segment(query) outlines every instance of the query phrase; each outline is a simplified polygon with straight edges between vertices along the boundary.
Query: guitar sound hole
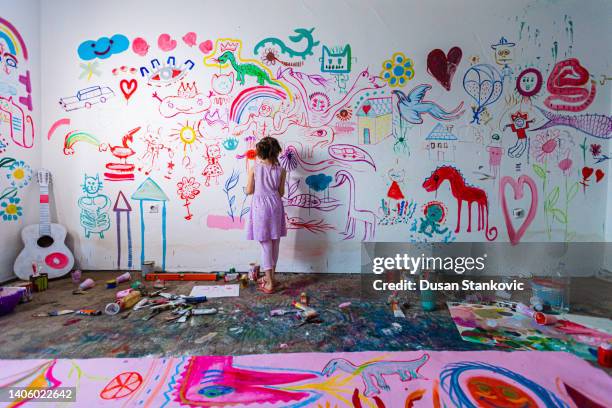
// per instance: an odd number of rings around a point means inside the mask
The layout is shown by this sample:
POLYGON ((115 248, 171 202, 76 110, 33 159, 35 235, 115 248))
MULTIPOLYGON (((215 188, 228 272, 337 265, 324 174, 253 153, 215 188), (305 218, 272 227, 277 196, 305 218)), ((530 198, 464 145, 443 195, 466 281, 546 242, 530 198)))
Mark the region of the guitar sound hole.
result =
POLYGON ((54 244, 54 240, 51 236, 45 235, 46 236, 41 236, 37 241, 38 246, 42 248, 47 248, 54 244))

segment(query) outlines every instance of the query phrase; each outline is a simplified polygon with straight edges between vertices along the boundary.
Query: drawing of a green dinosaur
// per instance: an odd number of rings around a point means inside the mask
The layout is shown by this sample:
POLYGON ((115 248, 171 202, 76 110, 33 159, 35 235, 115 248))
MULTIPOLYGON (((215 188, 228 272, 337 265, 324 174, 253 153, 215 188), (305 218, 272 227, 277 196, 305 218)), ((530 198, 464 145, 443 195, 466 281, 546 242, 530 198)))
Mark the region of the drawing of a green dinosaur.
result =
POLYGON ((291 57, 301 57, 304 61, 308 55, 313 55, 312 49, 320 43, 319 41, 314 41, 312 34, 314 28, 309 29, 298 28, 294 30, 298 35, 289 36, 289 40, 294 43, 298 43, 305 39, 306 41, 306 48, 302 51, 297 51, 289 47, 281 40, 277 38, 271 37, 266 38, 257 43, 254 49, 254 53, 257 54, 257 51, 266 44, 272 44, 277 45, 280 49, 281 53, 287 54, 291 57))
POLYGON ((245 82, 245 76, 251 76, 255 77, 259 85, 263 85, 267 82, 272 85, 280 86, 277 82, 273 81, 268 74, 260 67, 251 63, 238 63, 234 55, 231 51, 227 51, 217 58, 217 61, 222 65, 229 62, 237 74, 237 81, 243 86, 245 82))

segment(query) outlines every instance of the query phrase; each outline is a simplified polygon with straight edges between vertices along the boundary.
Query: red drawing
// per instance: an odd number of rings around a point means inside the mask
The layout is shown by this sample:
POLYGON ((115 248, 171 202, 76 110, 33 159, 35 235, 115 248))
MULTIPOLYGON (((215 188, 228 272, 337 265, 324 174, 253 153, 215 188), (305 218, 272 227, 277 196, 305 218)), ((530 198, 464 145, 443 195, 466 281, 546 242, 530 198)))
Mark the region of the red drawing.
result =
POLYGON ((50 140, 52 136, 55 132, 60 126, 69 126, 70 124, 70 119, 68 118, 64 118, 57 120, 50 128, 47 134, 48 141, 49 140, 50 140))
POLYGON ((125 134, 122 138, 122 145, 118 146, 110 146, 107 144, 101 144, 98 151, 105 151, 109 149, 113 156, 119 159, 119 163, 107 163, 106 167, 109 171, 104 173, 105 179, 111 181, 115 181, 134 180, 134 173, 135 165, 131 163, 127 163, 127 158, 134 155, 135 151, 129 146, 133 141, 133 137, 142 127, 136 127, 125 134))
POLYGON ((549 109, 558 111, 559 110, 574 112, 584 111, 593 101, 596 95, 596 81, 590 80, 588 71, 580 63, 578 59, 571 58, 566 60, 558 62, 554 67, 547 80, 547 89, 550 94, 545 100, 544 103, 549 109), (588 86, 589 81, 591 85, 589 90, 588 86))
POLYGON ((142 376, 136 372, 126 372, 116 376, 115 378, 108 383, 100 393, 100 398, 107 400, 120 399, 129 396, 141 386, 143 382, 142 376))
POLYGON ((197 42, 197 36, 195 32, 187 32, 182 38, 183 42, 190 47, 193 47, 197 42))
POLYGON ((166 33, 162 34, 158 37, 158 46, 162 51, 166 51, 166 52, 174 50, 176 48, 177 44, 176 40, 172 39, 170 35, 166 33))
POLYGON ((161 134, 161 128, 156 131, 149 127, 145 135, 142 139, 146 145, 146 149, 142 156, 139 158, 140 164, 137 171, 143 171, 147 176, 154 170, 159 169, 158 162, 162 151, 166 149, 168 162, 166 167, 167 171, 164 177, 170 180, 174 164, 172 160, 174 156, 174 152, 171 147, 164 145, 161 134))
POLYGON ((150 47, 146 40, 144 38, 138 37, 132 41, 132 49, 134 53, 140 56, 144 56, 147 54, 150 47))
POLYGON ((323 219, 315 220, 306 220, 300 217, 288 217, 285 213, 285 217, 287 221, 287 229, 304 229, 310 232, 315 233, 320 233, 335 229, 335 227, 327 223, 323 219))
POLYGON ((524 112, 518 111, 510 116, 513 123, 504 125, 503 131, 504 130, 509 127, 517 136, 517 141, 515 145, 508 149, 509 156, 515 158, 520 158, 527 148, 528 144, 527 136, 526 132, 529 128, 529 124, 535 121, 532 119, 528 120, 528 114, 524 112))
POLYGON ((588 182, 590 181, 589 179, 594 172, 595 174, 595 180, 597 184, 599 182, 604 178, 605 174, 602 169, 596 169, 596 170, 590 167, 583 167, 581 171, 582 176, 583 178, 581 182, 579 183, 583 186, 583 190, 584 192, 589 185, 588 182))
POLYGON ((136 91, 138 86, 137 80, 133 79, 128 80, 124 79, 120 81, 120 89, 123 94, 127 102, 136 91))
POLYGON ((442 49, 434 49, 428 54, 427 61, 427 72, 431 75, 448 91, 450 91, 453 78, 462 57, 462 50, 458 47, 452 47, 446 55, 442 49))
POLYGON ((500 194, 502 202, 502 208, 505 222, 509 238, 512 245, 518 244, 535 217, 538 204, 538 194, 536 184, 532 178, 526 175, 522 175, 518 178, 518 182, 509 176, 502 177, 500 184, 500 194), (508 184, 512 187, 514 194, 514 199, 517 200, 522 199, 524 195, 524 184, 528 185, 531 192, 531 203, 528 213, 517 232, 514 227, 509 213, 506 196, 506 185, 508 184))
POLYGON ((196 196, 200 194, 200 183, 196 181, 194 177, 182 177, 182 180, 177 183, 177 193, 181 199, 185 201, 184 205, 187 211, 187 214, 184 218, 187 220, 191 220, 193 215, 190 212, 189 206, 196 196))
POLYGON ((471 232, 471 211, 472 203, 476 202, 478 207, 478 232, 484 228, 486 240, 492 241, 496 239, 497 235, 497 227, 489 227, 489 219, 488 200, 485 191, 479 188, 467 185, 464 178, 458 170, 450 166, 443 166, 438 168, 424 181, 423 186, 427 192, 437 191, 441 185, 445 180, 449 181, 452 195, 456 198, 458 206, 457 212, 458 216, 455 233, 460 232, 462 201, 468 202, 468 225, 467 232, 471 232))
POLYGON ((223 170, 220 164, 219 160, 221 156, 221 150, 218 144, 212 145, 206 145, 206 152, 204 157, 207 161, 207 164, 202 173, 205 178, 205 186, 210 186, 210 179, 214 178, 217 185, 219 184, 218 177, 224 174, 223 170))
POLYGON ((397 181, 393 180, 390 187, 389 188, 387 193, 387 197, 393 199, 398 200, 402 200, 405 198, 397 181))
POLYGON ((207 40, 201 43, 200 43, 198 47, 202 53, 207 54, 209 54, 213 49, 213 44, 211 40, 207 40))

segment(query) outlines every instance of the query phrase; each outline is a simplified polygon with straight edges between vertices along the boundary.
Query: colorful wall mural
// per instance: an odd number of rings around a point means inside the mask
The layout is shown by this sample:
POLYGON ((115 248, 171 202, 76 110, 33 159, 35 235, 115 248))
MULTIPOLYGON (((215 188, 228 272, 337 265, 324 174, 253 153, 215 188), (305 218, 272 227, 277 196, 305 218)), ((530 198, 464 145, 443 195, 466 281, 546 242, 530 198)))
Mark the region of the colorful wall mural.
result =
MULTIPOLYGON (((411 9, 411 4, 383 3, 348 9, 343 5, 312 1, 305 16, 285 4, 267 3, 254 10, 243 1, 227 6, 186 2, 180 10, 146 11, 158 2, 87 4, 75 11, 70 1, 42 4, 44 108, 41 131, 45 135, 43 161, 63 190, 56 195, 59 219, 74 237, 75 254, 82 268, 109 269, 121 264, 121 254, 159 255, 158 265, 170 270, 241 267, 258 258, 258 248, 243 238, 249 199, 244 193, 247 170, 254 164, 254 144, 265 135, 277 137, 285 149, 280 162, 288 173, 285 203, 290 233, 281 248, 281 270, 347 271, 345 253, 358 255, 360 241, 484 241, 509 242, 604 241, 609 179, 612 129, 609 55, 591 51, 608 47, 601 13, 611 6, 602 0, 584 7, 578 2, 519 1, 487 8, 484 1, 461 7, 451 1, 411 9), (94 176, 103 188, 97 197, 105 197, 97 228, 83 227, 82 182, 94 176), (144 182, 164 193, 164 200, 136 199, 144 182), (141 240, 121 240, 122 228, 147 231, 141 240), (121 209, 132 217, 110 216, 112 200, 122 194, 121 209), (240 255, 228 257, 228 244, 240 255), (328 245, 322 253, 321 239, 328 245)), ((2 119, 18 118, 1 136, 24 149, 31 145, 27 106, 18 101, 27 96, 20 85, 18 95, 3 97, 2 119)), ((360 257, 356 257, 348 267, 357 270, 360 257)))

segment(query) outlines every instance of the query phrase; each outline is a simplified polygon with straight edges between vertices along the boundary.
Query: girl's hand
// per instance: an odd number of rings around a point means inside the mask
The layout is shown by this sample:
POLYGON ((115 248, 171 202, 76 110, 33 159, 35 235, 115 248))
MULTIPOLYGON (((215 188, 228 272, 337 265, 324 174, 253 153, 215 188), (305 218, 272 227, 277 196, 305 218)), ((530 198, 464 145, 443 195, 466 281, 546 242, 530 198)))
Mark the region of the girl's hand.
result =
POLYGON ((244 190, 246 195, 250 195, 254 193, 254 172, 253 168, 250 168, 248 173, 247 180, 247 184, 244 190))

